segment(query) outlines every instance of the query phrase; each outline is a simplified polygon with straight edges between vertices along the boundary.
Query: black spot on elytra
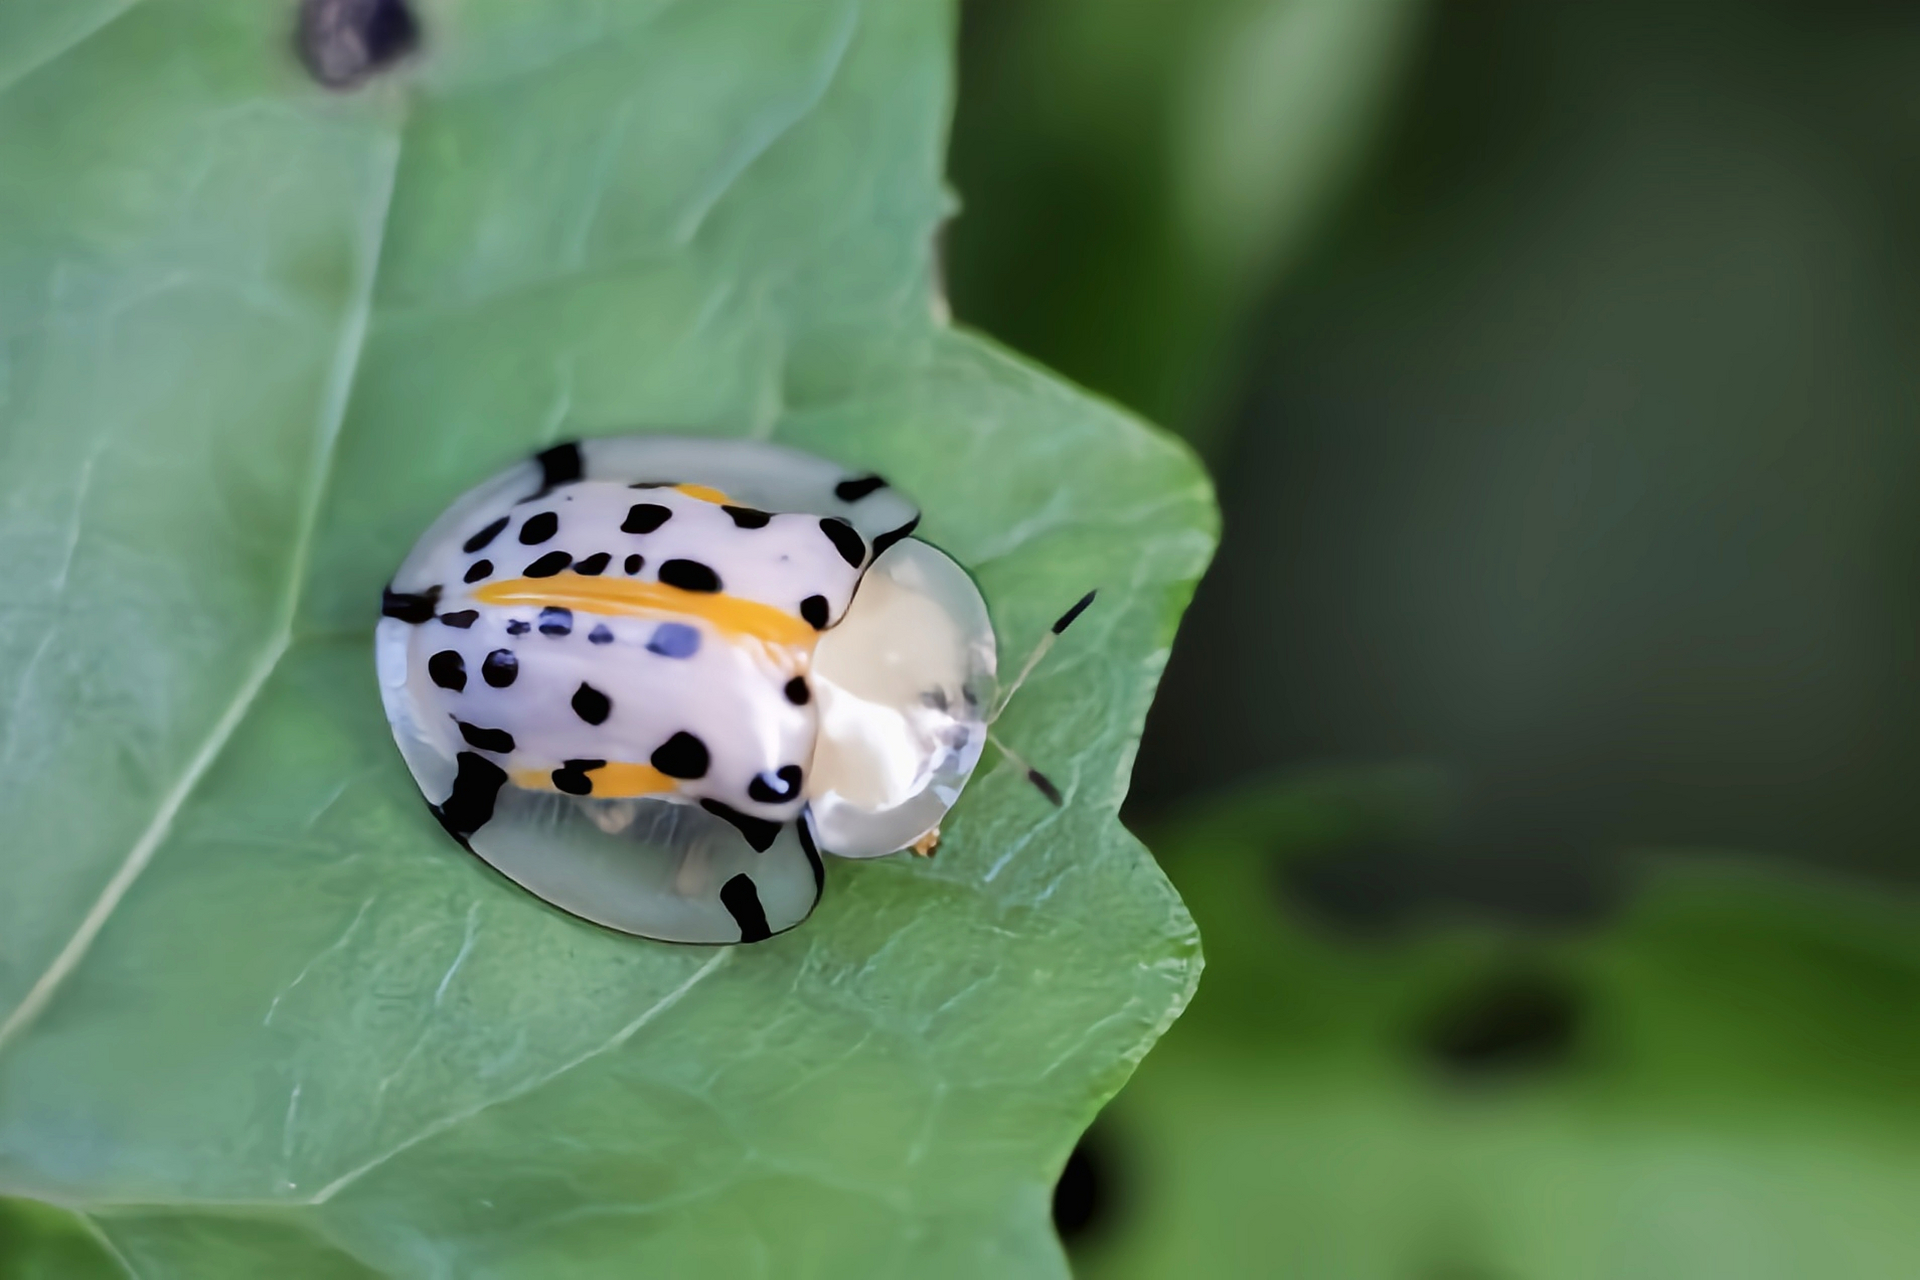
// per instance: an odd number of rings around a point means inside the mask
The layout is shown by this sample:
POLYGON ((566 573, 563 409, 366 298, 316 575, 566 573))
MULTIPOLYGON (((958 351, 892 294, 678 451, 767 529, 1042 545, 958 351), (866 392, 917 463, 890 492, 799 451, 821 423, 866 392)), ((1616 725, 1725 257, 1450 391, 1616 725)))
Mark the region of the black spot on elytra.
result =
POLYGON ((639 534, 649 534, 657 530, 673 516, 670 508, 654 503, 639 503, 632 505, 621 527, 624 532, 639 534))
POLYGON ((527 634, 531 629, 531 624, 525 620, 513 619, 508 622, 506 627, 507 633, 511 636, 517 636, 527 634))
POLYGON ((751 508, 723 504, 722 509, 732 520, 736 527, 744 529, 760 529, 770 523, 771 517, 769 513, 751 508))
POLYGON ((535 462, 539 465, 542 475, 542 487, 536 497, 544 494, 559 486, 572 483, 581 479, 584 471, 582 454, 578 442, 565 442, 553 446, 535 455, 535 462))
POLYGON ((596 624, 590 632, 588 638, 590 643, 597 645, 603 645, 612 643, 615 637, 609 628, 604 624, 596 624))
POLYGON ((393 591, 391 587, 384 588, 382 594, 382 616, 395 618, 410 624, 421 624, 433 618, 442 589, 437 585, 422 593, 403 593, 393 591))
POLYGON ((848 479, 837 484, 834 491, 837 498, 845 502, 857 502, 882 488, 887 487, 887 482, 877 474, 870 474, 865 476, 848 479))
POLYGON ((468 629, 477 621, 478 613, 474 610, 464 610, 439 615, 438 620, 444 625, 458 629, 468 629))
POLYGON ((295 43, 300 59, 317 82, 330 89, 350 89, 413 51, 420 41, 419 25, 404 0, 304 0, 300 8, 295 43))
POLYGON ((921 520, 917 514, 904 525, 875 537, 873 544, 873 555, 875 559, 900 541, 912 535, 921 520))
POLYGON ((681 780, 694 780, 704 777, 710 765, 709 751, 702 740, 689 732, 678 731, 651 753, 650 763, 663 774, 681 780))
POLYGON ((866 544, 851 524, 834 517, 826 517, 819 520, 820 528, 832 543, 839 554, 851 566, 857 568, 865 561, 867 551, 866 544))
POLYGON ((1084 1246, 1101 1235, 1119 1219, 1116 1211, 1122 1201, 1118 1162, 1106 1133, 1098 1126, 1083 1136, 1070 1155, 1057 1182, 1053 1199, 1053 1220, 1057 1232, 1068 1247, 1084 1246))
POLYGON ((661 564, 658 571, 658 578, 661 583, 691 592, 712 593, 721 591, 721 580, 713 570, 700 562, 683 559, 670 559, 661 564))
POLYGON ((591 725, 599 725, 605 722, 610 715, 611 703, 608 696, 583 681, 572 697, 570 706, 582 720, 591 725))
POLYGON ((573 615, 570 609, 562 607, 546 607, 541 610, 539 617, 539 630, 542 635, 555 638, 568 636, 571 632, 573 623, 573 615))
POLYGON ((566 761, 561 768, 552 771, 551 778, 557 789, 571 795, 584 796, 592 793, 593 785, 589 773, 604 766, 607 761, 594 759, 575 759, 566 761))
POLYGON ((644 566, 644 557, 636 553, 627 555, 623 563, 624 572, 629 576, 638 574, 644 566))
POLYGON ((511 519, 503 515, 470 537, 463 545, 463 551, 470 554, 479 552, 491 543, 505 528, 511 519))
POLYGON ((1510 973, 1495 976, 1442 1006, 1429 1020, 1418 1038, 1424 1057, 1457 1076, 1483 1076, 1549 1068, 1564 1063, 1572 1054, 1583 1019, 1581 998, 1569 983, 1538 973, 1510 973))
POLYGON ((476 582, 489 576, 493 573, 494 567, 491 561, 483 558, 474 562, 465 573, 463 581, 469 584, 476 582))
POLYGON ((805 810, 794 824, 797 837, 808 860, 813 874, 816 892, 816 901, 824 886, 824 867, 817 844, 811 831, 809 814, 805 810))
POLYGON ((742 943, 751 943, 767 939, 772 935, 754 883, 744 872, 730 878, 721 888, 720 899, 740 927, 742 943))
POLYGON ((464 690, 467 678, 463 656, 456 651, 444 650, 432 655, 428 661, 428 674, 437 686, 456 692, 464 690))
POLYGON ((830 615, 829 603, 824 596, 816 594, 808 597, 801 602, 799 609, 802 618, 816 630, 823 630, 827 627, 830 615))
POLYGON ((807 705, 810 700, 810 689, 806 681, 803 677, 796 676, 789 680, 784 687, 784 693, 787 700, 792 704, 798 706, 807 705))
POLYGON ((566 551, 553 551, 542 556, 523 570, 524 576, 531 578, 544 578, 554 576, 569 567, 572 562, 571 556, 566 551))
POLYGON ((610 563, 611 559, 610 553, 604 552, 597 552, 579 561, 573 566, 576 573, 588 576, 597 576, 603 573, 610 563))
POLYGON ((786 803, 798 797, 803 779, 802 769, 797 765, 788 764, 770 773, 757 774, 748 784, 748 793, 750 798, 761 803, 774 804, 786 803))
POLYGON ((733 825, 742 835, 756 852, 765 852, 777 840, 781 824, 743 814, 718 800, 704 799, 700 801, 702 808, 733 825))
POLYGON ((477 726, 464 722, 457 722, 463 739, 476 749, 499 754, 511 753, 515 748, 515 742, 511 734, 504 730, 477 726))
POLYGON ((491 651, 482 661, 481 672, 483 680, 491 687, 504 688, 512 685, 517 677, 518 669, 517 656, 510 650, 502 648, 491 651))
POLYGON ((538 545, 549 540, 557 533, 559 525, 557 514, 551 511, 543 511, 528 517, 519 532, 518 539, 524 545, 538 545))
POLYGON ((449 833, 465 847, 469 838, 492 818, 498 793, 508 780, 506 772, 498 765, 473 752, 463 751, 457 754, 457 774, 448 799, 440 805, 430 805, 431 811, 449 833))

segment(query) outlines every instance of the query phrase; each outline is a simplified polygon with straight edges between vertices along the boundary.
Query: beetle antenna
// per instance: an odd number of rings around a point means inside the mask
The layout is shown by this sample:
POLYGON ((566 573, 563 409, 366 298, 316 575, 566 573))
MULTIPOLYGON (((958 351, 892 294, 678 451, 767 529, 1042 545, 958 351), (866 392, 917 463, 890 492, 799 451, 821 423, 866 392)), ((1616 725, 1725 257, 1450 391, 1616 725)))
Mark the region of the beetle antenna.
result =
POLYGON ((1056 620, 1032 650, 1008 688, 1001 694, 987 719, 989 725, 997 721, 1012 699, 1067 628, 1094 602, 1097 590, 1090 590, 1056 620))
POLYGON ((1056 807, 1064 806, 1064 797, 1054 783, 1017 753, 1009 748, 989 730, 987 740, 1000 751, 1002 755, 1023 771, 1028 781, 1056 807))

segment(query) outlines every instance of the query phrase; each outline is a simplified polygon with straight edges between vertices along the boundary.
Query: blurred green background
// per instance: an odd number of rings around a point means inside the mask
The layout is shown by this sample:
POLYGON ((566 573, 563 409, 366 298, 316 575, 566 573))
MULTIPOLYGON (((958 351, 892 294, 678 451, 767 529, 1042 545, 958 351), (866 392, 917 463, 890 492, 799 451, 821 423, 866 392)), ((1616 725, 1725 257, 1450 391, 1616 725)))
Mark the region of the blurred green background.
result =
POLYGON ((1138 761, 1131 815, 1196 913, 1210 959, 1199 997, 1075 1155, 1055 1206, 1082 1274, 1557 1280, 1562 1277, 1901 1277, 1920 1273, 1920 987, 1913 781, 1920 758, 1916 475, 1920 373, 1920 6, 1814 0, 1475 0, 968 0, 951 172, 965 209, 946 234, 947 287, 956 316, 1188 437, 1219 478, 1226 540, 1184 628, 1138 761))

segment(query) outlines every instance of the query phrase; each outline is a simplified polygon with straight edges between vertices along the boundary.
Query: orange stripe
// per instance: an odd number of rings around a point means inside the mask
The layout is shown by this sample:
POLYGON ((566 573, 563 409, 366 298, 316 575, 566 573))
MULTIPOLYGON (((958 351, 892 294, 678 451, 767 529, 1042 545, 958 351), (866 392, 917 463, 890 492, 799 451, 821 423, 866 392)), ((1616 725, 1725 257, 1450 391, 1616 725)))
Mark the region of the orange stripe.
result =
POLYGON ((673 486, 674 490, 682 494, 699 500, 718 505, 730 505, 732 500, 727 494, 709 486, 694 484, 679 484, 673 486))
POLYGON ((551 578, 518 578, 488 583, 472 591, 473 598, 487 605, 524 604, 543 607, 561 607, 609 616, 696 617, 727 634, 754 637, 772 644, 811 650, 819 635, 806 621, 773 606, 718 593, 691 592, 664 584, 637 582, 568 573, 551 578))
MULTIPOLYGON (((675 781, 649 764, 613 761, 587 772, 592 786, 592 796, 596 798, 628 798, 674 791, 678 785, 675 781)), ((556 791, 550 771, 537 770, 514 770, 511 775, 514 783, 522 789, 556 791)))

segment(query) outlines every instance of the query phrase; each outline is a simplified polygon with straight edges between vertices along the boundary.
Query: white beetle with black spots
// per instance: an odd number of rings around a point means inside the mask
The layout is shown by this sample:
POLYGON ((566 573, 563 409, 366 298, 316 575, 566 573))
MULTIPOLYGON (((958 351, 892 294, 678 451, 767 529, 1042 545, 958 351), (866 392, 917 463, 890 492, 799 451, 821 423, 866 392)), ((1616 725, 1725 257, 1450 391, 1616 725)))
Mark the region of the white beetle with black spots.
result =
MULTIPOLYGON (((752 943, 796 926, 812 911, 824 885, 823 852, 856 859, 933 846, 940 823, 977 765, 995 712, 995 640, 982 597, 965 572, 939 550, 912 537, 919 512, 884 481, 784 447, 748 441, 630 435, 555 446, 464 494, 421 537, 385 592, 375 649, 384 705, 403 756, 444 829, 497 870, 562 910, 621 931, 679 943, 752 943)), ((1055 625, 1048 643, 1087 605, 1090 594, 1055 625)), ((1034 783, 1058 804, 1053 785, 1028 768, 1034 783)))

